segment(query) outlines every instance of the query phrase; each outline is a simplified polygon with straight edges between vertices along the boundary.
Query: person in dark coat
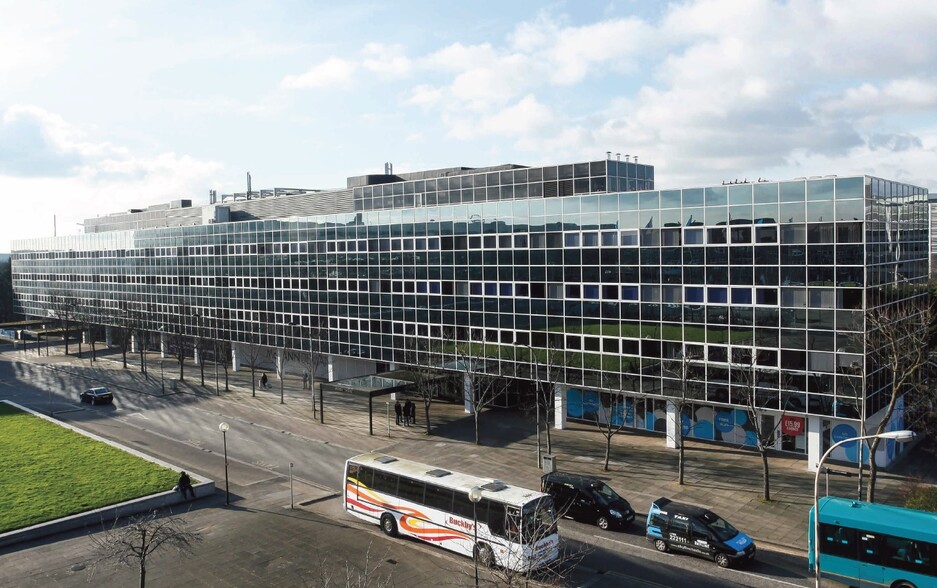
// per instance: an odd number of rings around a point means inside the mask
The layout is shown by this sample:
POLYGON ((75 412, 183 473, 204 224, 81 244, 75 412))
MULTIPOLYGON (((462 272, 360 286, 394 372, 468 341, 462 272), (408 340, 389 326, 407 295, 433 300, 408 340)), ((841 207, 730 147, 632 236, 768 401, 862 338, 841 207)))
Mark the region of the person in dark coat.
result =
POLYGON ((396 424, 401 426, 402 416, 402 407, 398 399, 395 403, 394 409, 396 418, 396 424))
POLYGON ((403 414, 405 426, 410 426, 410 419, 412 410, 414 406, 412 402, 408 399, 407 399, 403 408, 403 414))
POLYGON ((183 498, 186 498, 187 494, 191 494, 191 498, 193 499, 196 497, 194 489, 192 485, 190 477, 182 470, 178 483, 178 490, 183 494, 183 498))
POLYGON ((410 401, 409 406, 409 416, 411 424, 415 425, 416 423, 416 404, 410 401))
POLYGON ((260 386, 262 389, 266 389, 268 380, 266 373, 263 373, 260 379, 260 386))

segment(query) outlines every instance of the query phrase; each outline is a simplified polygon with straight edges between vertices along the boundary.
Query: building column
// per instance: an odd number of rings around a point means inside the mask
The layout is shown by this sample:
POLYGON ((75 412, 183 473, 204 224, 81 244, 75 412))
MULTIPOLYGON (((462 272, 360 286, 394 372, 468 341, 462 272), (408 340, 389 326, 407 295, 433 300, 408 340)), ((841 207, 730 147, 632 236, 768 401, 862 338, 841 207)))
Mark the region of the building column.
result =
POLYGON ((240 370, 241 364, 241 358, 238 349, 236 345, 232 344, 231 347, 231 361, 232 369, 236 372, 240 370))
POLYGON ((161 359, 165 359, 167 354, 168 344, 168 333, 161 331, 160 334, 160 338, 159 342, 160 346, 160 355, 161 359))
POLYGON ((131 333, 130 338, 130 353, 136 353, 139 351, 138 348, 139 342, 136 333, 131 333))
POLYGON ((554 386, 554 413, 555 417, 554 428, 562 431, 565 428, 567 415, 566 407, 567 403, 567 389, 565 385, 558 384, 554 386))
POLYGON ((335 380, 335 375, 334 356, 330 354, 327 357, 327 381, 331 382, 335 380))
POLYGON ((463 387, 464 409, 465 413, 470 414, 475 414, 473 379, 467 374, 463 374, 463 387))
POLYGON ((818 416, 806 416, 807 428, 807 470, 811 472, 816 472, 823 453, 822 448, 822 419, 818 416))
POLYGON ((197 367, 201 365, 201 357, 200 350, 198 345, 193 345, 193 353, 194 365, 197 367))
POLYGON ((105 345, 109 348, 113 346, 113 327, 109 326, 105 326, 105 345))
POLYGON ((666 405, 666 440, 665 438, 666 447, 672 449, 678 448, 682 440, 682 425, 679 413, 675 404, 672 400, 667 400, 666 405))
POLYGON ((81 331, 82 343, 85 344, 90 344, 91 340, 91 331, 89 330, 83 330, 81 331))
POLYGON ((285 363, 285 354, 284 349, 278 348, 276 352, 276 374, 279 379, 283 379, 284 375, 285 363))

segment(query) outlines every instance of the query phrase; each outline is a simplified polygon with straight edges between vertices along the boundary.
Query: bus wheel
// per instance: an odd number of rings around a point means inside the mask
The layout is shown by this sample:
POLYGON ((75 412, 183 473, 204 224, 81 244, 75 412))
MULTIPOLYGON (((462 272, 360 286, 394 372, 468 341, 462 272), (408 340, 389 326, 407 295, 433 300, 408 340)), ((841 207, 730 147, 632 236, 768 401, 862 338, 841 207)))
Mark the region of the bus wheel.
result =
POLYGON ((609 527, 609 522, 607 518, 603 516, 601 516, 597 519, 596 523, 599 528, 603 530, 607 530, 609 527))
POLYGON ((905 582, 900 582, 895 584, 892 588, 914 588, 916 587, 912 584, 905 582))
POLYGON ((489 545, 482 543, 475 546, 474 555, 477 562, 487 568, 492 567, 494 558, 493 551, 489 545))
POLYGON ((389 513, 385 513, 381 516, 380 523, 381 528, 385 534, 391 537, 396 537, 398 533, 396 521, 393 515, 389 513))
POLYGON ((728 568, 731 562, 729 558, 726 554, 722 553, 718 553, 714 556, 714 560, 717 565, 722 568, 728 568))
POLYGON ((655 547, 658 551, 663 553, 668 551, 668 546, 666 542, 662 539, 656 539, 654 542, 655 547))

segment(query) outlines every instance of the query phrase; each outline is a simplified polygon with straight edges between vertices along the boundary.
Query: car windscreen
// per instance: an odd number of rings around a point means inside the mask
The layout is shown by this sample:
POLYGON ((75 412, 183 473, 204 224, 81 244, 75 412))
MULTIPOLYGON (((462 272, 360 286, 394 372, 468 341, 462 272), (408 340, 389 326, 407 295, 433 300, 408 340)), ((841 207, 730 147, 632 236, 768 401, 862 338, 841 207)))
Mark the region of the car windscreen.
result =
POLYGON ((706 511, 700 516, 706 525, 719 541, 723 542, 731 540, 739 534, 739 531, 726 521, 712 512, 706 511))
POLYGON ((620 496, 606 484, 599 482, 591 484, 591 490, 597 502, 607 505, 622 499, 620 496))

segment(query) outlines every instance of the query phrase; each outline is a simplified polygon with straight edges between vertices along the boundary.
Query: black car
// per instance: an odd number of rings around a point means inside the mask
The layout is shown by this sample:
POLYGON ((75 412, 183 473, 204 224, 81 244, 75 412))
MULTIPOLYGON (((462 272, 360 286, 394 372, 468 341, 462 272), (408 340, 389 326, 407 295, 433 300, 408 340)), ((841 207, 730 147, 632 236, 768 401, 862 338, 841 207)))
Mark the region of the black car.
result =
POLYGON ((635 514, 630 504, 601 480, 584 476, 559 472, 552 472, 541 477, 541 490, 552 496, 559 514, 580 521, 594 524, 603 529, 611 527, 622 527, 634 520, 635 514))
POLYGON ((88 402, 93 405, 100 404, 113 404, 113 394, 105 387, 97 387, 86 390, 80 394, 80 398, 81 402, 88 402))

